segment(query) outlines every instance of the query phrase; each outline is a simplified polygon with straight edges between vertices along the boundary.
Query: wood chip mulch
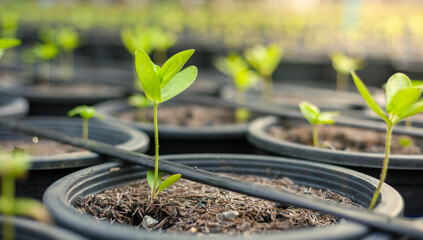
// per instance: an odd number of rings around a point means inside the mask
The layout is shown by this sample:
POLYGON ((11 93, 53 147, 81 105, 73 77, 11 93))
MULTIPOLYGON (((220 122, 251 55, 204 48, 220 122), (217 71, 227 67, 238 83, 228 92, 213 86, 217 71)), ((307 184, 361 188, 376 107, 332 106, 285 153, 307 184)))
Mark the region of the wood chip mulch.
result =
MULTIPOLYGON (((320 147, 331 149, 359 152, 384 153, 385 149, 385 140, 386 134, 383 132, 369 130, 335 125, 323 125, 318 127, 320 147)), ((295 126, 289 123, 284 123, 280 126, 273 126, 269 128, 269 134, 274 137, 292 142, 313 146, 312 133, 312 125, 303 125, 295 126)), ((393 133, 391 141, 391 153, 396 154, 423 154, 423 149, 419 146, 423 146, 423 140, 418 138, 408 137, 407 138, 411 139, 411 146, 402 146, 400 143, 400 139, 407 136, 402 136, 394 134, 393 133)))
MULTIPOLYGON (((131 224, 137 228, 142 228, 143 217, 147 215, 159 220, 157 225, 147 229, 152 231, 183 232, 199 235, 219 233, 237 235, 260 233, 267 233, 289 229, 308 227, 314 226, 323 227, 336 223, 338 219, 331 215, 292 206, 284 206, 280 204, 243 195, 183 179, 178 182, 162 192, 161 192, 153 207, 150 206, 149 193, 149 188, 145 180, 137 180, 125 185, 81 198, 76 201, 75 206, 79 211, 93 215, 100 220, 107 220, 113 223, 131 224), (225 218, 225 212, 240 213, 233 219, 225 218)), ((237 176, 237 178, 296 193, 309 195, 328 200, 350 205, 357 205, 349 199, 334 193, 328 190, 314 189, 297 185, 288 178, 277 179, 277 180, 254 176, 237 176)))

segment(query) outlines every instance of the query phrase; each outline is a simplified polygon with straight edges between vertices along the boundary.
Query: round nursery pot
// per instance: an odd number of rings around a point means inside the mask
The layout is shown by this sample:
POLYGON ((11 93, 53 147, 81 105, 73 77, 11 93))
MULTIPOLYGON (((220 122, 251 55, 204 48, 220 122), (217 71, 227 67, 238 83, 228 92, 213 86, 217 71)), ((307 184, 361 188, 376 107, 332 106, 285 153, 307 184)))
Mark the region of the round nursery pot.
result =
MULTIPOLYGON (((202 104, 196 104, 194 96, 188 101, 177 98, 159 105, 158 110, 158 123, 160 154, 193 153, 252 153, 255 149, 246 141, 247 123, 243 123, 239 124, 235 123, 222 124, 218 123, 214 125, 205 122, 199 123, 194 126, 180 125, 180 122, 170 122, 168 120, 172 119, 174 115, 179 114, 178 116, 183 119, 195 116, 200 116, 194 118, 208 118, 214 115, 215 111, 220 111, 216 114, 222 114, 226 118, 232 118, 233 114, 231 109, 213 107, 202 104), (169 122, 161 123, 161 119, 169 122), (220 113, 221 110, 226 113, 220 113)), ((147 113, 152 119, 148 122, 139 122, 133 118, 124 117, 124 115, 132 112, 135 117, 136 108, 129 105, 127 99, 121 99, 117 100, 111 100, 95 105, 99 114, 103 115, 106 119, 114 121, 124 122, 129 125, 147 133, 151 138, 151 142, 154 142, 154 127, 152 118, 153 112, 152 108, 147 109, 147 113)), ((151 144, 148 154, 154 154, 154 144, 151 144)), ((214 117, 211 121, 220 121, 218 117, 214 117)))
MULTIPOLYGON (((371 153, 329 149, 325 148, 317 148, 312 146, 289 141, 274 137, 269 134, 269 129, 275 126, 281 126, 287 124, 294 127, 303 124, 308 124, 305 120, 293 119, 279 119, 275 117, 263 117, 255 120, 249 125, 248 139, 252 144, 261 149, 264 149, 266 153, 271 153, 282 156, 287 156, 310 160, 312 161, 329 163, 346 167, 359 171, 377 178, 379 178, 384 158, 384 151, 371 153)), ((399 191, 405 200, 405 216, 423 216, 423 182, 423 154, 408 155, 390 153, 388 173, 386 182, 399 191)), ((383 123, 379 122, 344 118, 336 121, 336 125, 361 129, 366 129, 384 133, 386 131, 383 123)), ((408 129, 401 126, 395 126, 393 133, 413 137, 418 141, 423 141, 423 130, 414 128, 408 129)))
MULTIPOLYGON (((86 238, 64 229, 57 227, 58 226, 49 225, 23 218, 12 218, 12 222, 15 229, 15 240, 85 240, 86 238)), ((4 229, 2 227, 5 221, 7 221, 6 218, 0 215, 0 229, 4 229)), ((0 231, 0 239, 3 239, 3 231, 0 231)))
MULTIPOLYGON (((324 111, 338 111, 345 112, 343 115, 358 111, 361 111, 367 107, 364 101, 358 93, 337 91, 333 90, 308 86, 301 86, 286 84, 274 83, 274 96, 267 103, 263 98, 262 93, 260 89, 252 89, 246 92, 247 102, 261 103, 265 105, 271 104, 282 108, 293 109, 298 109, 299 103, 302 101, 307 101, 316 105, 324 111)), ((230 85, 226 85, 221 92, 221 97, 230 101, 235 101, 236 97, 236 89, 230 85)))
MULTIPOLYGON (((40 139, 34 139, 33 136, 28 136, 23 134, 0 129, 0 148, 5 148, 6 151, 11 151, 14 147, 18 147, 22 148, 30 153, 34 148, 35 152, 32 156, 32 164, 25 179, 18 179, 16 186, 16 194, 19 196, 41 199, 44 190, 52 183, 58 179, 81 168, 97 164, 106 162, 108 159, 89 151, 51 141, 40 139), (37 141, 38 146, 32 142, 37 141)), ((144 152, 148 149, 149 139, 147 135, 129 127, 117 123, 113 123, 106 121, 97 121, 93 119, 89 124, 89 138, 94 140, 113 145, 126 150, 144 152)), ((22 120, 22 122, 49 129, 75 136, 81 136, 82 123, 81 119, 73 118, 49 117, 29 117, 22 120)))
POLYGON ((33 83, 26 83, 17 79, 13 82, 8 82, 0 84, 0 93, 21 96, 27 98, 30 104, 30 108, 29 115, 36 115, 66 116, 67 112, 76 106, 81 105, 92 105, 101 101, 122 97, 127 95, 128 91, 126 88, 115 85, 87 80, 84 79, 64 81, 52 80, 48 83, 39 84, 33 83))
MULTIPOLYGON (((124 165, 117 163, 108 163, 84 169, 63 178, 51 185, 44 194, 43 201, 59 225, 93 239, 203 239, 205 236, 196 236, 185 233, 174 233, 168 234, 161 232, 152 232, 117 224, 110 225, 109 221, 99 221, 90 215, 79 212, 74 206, 75 201, 79 198, 124 184, 133 180, 145 178, 147 169, 137 166, 124 165)), ((329 189, 333 192, 338 193, 365 207, 370 203, 373 191, 378 183, 376 179, 361 173, 339 167, 318 163, 313 163, 292 159, 254 155, 220 154, 188 154, 186 155, 173 155, 163 156, 163 159, 209 171, 260 176, 270 178, 278 177, 279 178, 288 177, 297 184, 318 189, 329 189)), ((323 228, 305 228, 264 235, 245 235, 242 239, 257 239, 263 237, 267 239, 310 239, 311 235, 315 239, 357 239, 370 233, 369 228, 350 222, 344 222, 323 228)), ((393 217, 401 216, 403 208, 403 201, 400 195, 392 188, 385 184, 382 188, 382 196, 374 211, 378 213, 393 217)), ((220 239, 233 239, 235 235, 211 235, 220 239)))
POLYGON ((28 102, 25 98, 13 96, 4 95, 0 95, 0 117, 5 118, 17 118, 25 116, 28 112, 29 110, 29 106, 28 102))

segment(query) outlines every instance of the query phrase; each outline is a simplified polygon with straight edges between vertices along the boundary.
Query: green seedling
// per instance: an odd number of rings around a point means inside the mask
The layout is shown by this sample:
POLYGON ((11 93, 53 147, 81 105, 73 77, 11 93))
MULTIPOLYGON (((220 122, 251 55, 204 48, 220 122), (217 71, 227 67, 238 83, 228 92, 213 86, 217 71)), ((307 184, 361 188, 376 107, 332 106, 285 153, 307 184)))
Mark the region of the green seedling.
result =
POLYGON ((78 115, 80 115, 83 120, 82 129, 82 134, 84 139, 88 139, 89 135, 89 120, 94 117, 96 117, 100 119, 102 118, 100 115, 96 114, 96 109, 93 107, 82 105, 83 106, 78 106, 74 108, 68 112, 68 116, 71 117, 78 115))
POLYGON ((336 80, 337 78, 337 90, 340 91, 347 91, 348 89, 348 80, 350 72, 356 70, 361 69, 362 65, 362 61, 358 59, 353 58, 346 55, 338 52, 339 53, 332 54, 331 57, 332 65, 333 67, 336 71, 337 75, 336 80))
POLYGON ((283 51, 281 47, 275 44, 268 45, 270 46, 257 45, 252 48, 246 50, 245 57, 249 63, 257 72, 260 76, 263 82, 263 96, 265 100, 269 101, 273 95, 273 86, 272 75, 282 58, 283 51))
POLYGON ((198 72, 197 68, 194 66, 190 66, 181 71, 182 68, 188 60, 194 53, 193 49, 183 51, 176 54, 166 61, 161 68, 152 62, 147 53, 142 49, 137 49, 135 56, 135 64, 137 73, 146 96, 153 104, 154 110, 155 149, 155 166, 154 173, 151 169, 147 174, 147 179, 148 183, 151 188, 151 204, 154 204, 154 200, 160 192, 176 182, 180 179, 181 175, 177 174, 171 176, 162 182, 161 181, 161 174, 159 174, 159 142, 158 135, 157 112, 158 104, 169 100, 182 92, 190 86, 196 79, 198 72))
POLYGON ((46 42, 48 43, 40 43, 36 44, 33 48, 33 52, 34 56, 42 62, 44 62, 44 73, 43 75, 47 84, 50 80, 50 60, 56 57, 59 51, 57 45, 51 42, 46 42))
POLYGON ((316 106, 305 101, 304 101, 299 104, 299 107, 302 114, 306 119, 313 127, 313 144, 314 148, 319 146, 318 131, 318 127, 319 125, 330 124, 334 124, 334 121, 335 122, 333 118, 339 114, 338 112, 321 112, 320 109, 316 106))
POLYGON ((377 104, 360 78, 359 78, 353 70, 351 73, 356 86, 363 98, 371 109, 380 117, 384 120, 387 126, 386 131, 385 156, 378 186, 373 196, 369 209, 373 209, 377 200, 383 183, 386 179, 389 161, 390 148, 392 131, 395 124, 422 111, 423 109, 423 100, 419 99, 421 94, 421 89, 412 86, 412 83, 406 75, 402 73, 396 73, 389 78, 386 84, 386 108, 384 112, 377 104))
MULTIPOLYGON (((11 217, 14 215, 18 215, 30 217, 40 221, 51 222, 51 217, 41 203, 35 200, 26 198, 15 198, 15 180, 18 178, 23 176, 30 165, 30 157, 21 149, 17 149, 10 153, 0 152, 0 168, 1 186, 0 207, 0 211, 4 216, 11 217)), ((3 225, 3 239, 8 240, 14 239, 14 227, 12 222, 7 220, 3 225)))
POLYGON ((66 72, 64 78, 68 79, 72 78, 74 74, 74 50, 80 46, 79 34, 75 30, 68 28, 64 28, 57 31, 56 41, 58 45, 65 53, 66 64, 65 65, 66 72))
MULTIPOLYGON (((238 104, 244 104, 246 101, 245 92, 253 86, 257 82, 259 78, 256 73, 248 69, 248 65, 247 64, 242 57, 236 54, 231 54, 226 57, 221 57, 216 59, 215 65, 218 70, 231 77, 237 90, 236 100, 238 104)), ((247 121, 250 117, 250 113, 248 109, 242 108, 238 108, 235 112, 235 118, 238 123, 242 123, 247 121)))
POLYGON ((146 108, 152 106, 152 103, 150 102, 148 98, 140 94, 137 93, 129 97, 128 101, 129 105, 133 106, 137 108, 137 121, 141 122, 145 122, 147 118, 146 117, 146 108))

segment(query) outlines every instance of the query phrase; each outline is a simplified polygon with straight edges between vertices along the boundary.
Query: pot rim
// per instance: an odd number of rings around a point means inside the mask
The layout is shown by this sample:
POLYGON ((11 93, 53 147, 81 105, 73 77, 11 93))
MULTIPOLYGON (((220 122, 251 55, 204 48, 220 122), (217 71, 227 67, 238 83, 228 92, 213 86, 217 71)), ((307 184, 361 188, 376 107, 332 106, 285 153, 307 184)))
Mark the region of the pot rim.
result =
MULTIPOLYGON (((248 123, 243 123, 241 124, 229 124, 214 126, 203 126, 195 127, 159 124, 158 130, 161 139, 197 140, 208 139, 206 140, 215 139, 236 139, 243 138, 247 135, 248 123)), ((127 99, 121 99, 108 100, 95 105, 98 112, 103 115, 105 119, 115 122, 123 123, 136 128, 145 132, 151 136, 154 134, 154 125, 151 123, 130 122, 122 121, 113 116, 114 113, 128 109, 134 109, 134 107, 128 105, 127 99)), ((178 104, 178 98, 174 99, 171 104, 178 104)), ((195 97, 194 95, 192 104, 195 104, 195 97)), ((184 99, 183 104, 188 103, 184 99)))
MULTIPOLYGON (((248 141, 254 145, 263 149, 279 154, 286 154, 292 157, 296 157, 304 159, 346 166, 355 166, 372 168, 376 168, 380 169, 383 163, 384 153, 351 152, 340 150, 333 150, 321 148, 316 148, 312 146, 291 142, 273 137, 268 134, 269 127, 279 124, 280 118, 272 116, 266 116, 254 120, 250 123, 247 136, 248 141)), ((419 170, 423 169, 423 155, 390 154, 390 158, 389 169, 395 169, 419 170)), ((380 132, 384 127, 383 123, 349 118, 344 118, 336 122, 337 125, 361 128, 369 128, 380 132)), ((417 137, 423 137, 423 131, 416 129, 408 130, 403 127, 399 126, 393 129, 393 133, 407 134, 417 137)))
MULTIPOLYGON (((68 240, 85 240, 86 238, 79 235, 66 229, 61 228, 56 226, 43 223, 19 217, 12 217, 13 225, 18 229, 16 235, 23 231, 28 231, 33 237, 37 239, 41 239, 40 236, 47 239, 68 240)), ((0 215, 0 223, 4 222, 7 217, 0 215)))
MULTIPOLYGON (((109 178, 110 170, 117 167, 125 166, 118 163, 107 163, 84 169, 69 175, 57 181, 48 188, 43 197, 43 202, 52 213, 58 222, 63 225, 73 224, 73 228, 88 231, 92 234, 99 232, 108 236, 119 236, 124 239, 201 239, 201 237, 185 234, 171 234, 152 232, 141 230, 134 231, 132 227, 121 225, 116 225, 110 226, 109 222, 100 222, 88 215, 82 214, 75 209, 72 204, 72 200, 85 191, 85 184, 88 185, 89 178, 94 173, 98 176, 109 178), (89 228, 90 224, 95 224, 100 228, 96 229, 89 228)), ((353 176, 354 180, 358 179, 363 180, 376 187, 378 183, 377 179, 355 171, 336 166, 326 164, 309 162, 300 160, 278 157, 273 157, 256 155, 234 154, 179 154, 163 156, 163 160, 210 159, 214 162, 227 158, 234 159, 241 159, 250 163, 261 164, 256 160, 266 161, 283 165, 296 164, 300 164, 313 171, 317 168, 322 168, 337 171, 342 171, 349 176, 353 176)), ((358 234, 366 234, 370 231, 367 227, 351 222, 346 222, 323 228, 308 228, 291 230, 282 232, 284 238, 291 239, 303 239, 312 236, 316 239, 338 239, 342 235, 352 238, 358 234)), ((402 213, 403 205, 402 197, 393 188, 384 183, 381 193, 382 197, 381 203, 377 205, 374 211, 380 213, 386 214, 392 217, 398 216, 402 213)), ((256 239, 264 236, 268 239, 280 239, 281 233, 274 233, 272 234, 255 234, 247 237, 233 236, 224 237, 223 239, 256 239)), ((99 191, 103 190, 103 185, 98 185, 99 191)), ((138 168, 136 174, 140 174, 138 168)))
POLYGON ((15 96, 9 95, 2 95, 1 97, 0 95, 0 99, 3 99, 7 101, 6 104, 0 105, 0 116, 3 117, 10 117, 13 118, 26 116, 29 111, 29 105, 28 100, 22 97, 15 96))
MULTIPOLYGON (((77 151, 77 152, 42 155, 34 155, 30 158, 32 163, 29 170, 40 170, 59 169, 81 167, 102 163, 104 163, 104 158, 96 153, 88 151, 77 151)), ((134 129, 124 125, 103 120, 92 119, 89 127, 107 130, 109 128, 119 131, 128 135, 129 139, 115 146, 117 147, 129 151, 137 151, 144 152, 148 150, 150 139, 145 133, 134 129), (93 125, 98 124, 100 125, 93 125)), ((68 127, 74 125, 74 126, 80 123, 83 119, 77 118, 56 117, 50 116, 32 116, 22 119, 21 121, 30 123, 39 122, 50 122, 48 126, 61 124, 68 127)))

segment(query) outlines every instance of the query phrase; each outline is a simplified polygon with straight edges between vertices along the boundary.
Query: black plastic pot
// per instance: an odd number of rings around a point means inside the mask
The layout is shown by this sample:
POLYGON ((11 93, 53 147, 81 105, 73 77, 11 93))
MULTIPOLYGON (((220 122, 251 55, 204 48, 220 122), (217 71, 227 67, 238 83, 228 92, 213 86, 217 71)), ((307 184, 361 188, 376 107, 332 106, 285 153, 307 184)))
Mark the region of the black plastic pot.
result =
MULTIPOLYGON (((233 124, 214 126, 208 126, 194 127, 171 125, 165 125, 159 123, 160 153, 165 154, 190 153, 252 153, 254 150, 253 146, 246 141, 247 124, 233 124)), ((121 99, 117 100, 111 100, 95 105, 98 112, 103 115, 105 119, 122 122, 115 117, 120 113, 135 109, 127 103, 127 99, 121 99)), ((153 123, 130 122, 125 123, 147 133, 154 143, 154 127, 153 123)), ((186 101, 179 100, 177 98, 163 104, 159 105, 158 112, 161 107, 185 104, 192 104, 197 105, 194 96, 192 100, 186 101)), ((151 144, 148 154, 154 154, 154 144, 151 144)))
POLYGON ((4 95, 0 95, 0 117, 5 118, 17 118, 25 116, 28 112, 29 110, 29 106, 28 102, 25 98, 13 96, 4 95))
POLYGON ((0 85, 0 93, 24 97, 28 99, 30 106, 29 115, 65 116, 69 110, 79 105, 92 105, 99 102, 111 99, 122 97, 128 95, 128 89, 120 86, 105 83, 105 82, 94 81, 90 78, 66 81, 52 80, 47 89, 49 90, 40 89, 38 85, 31 83, 27 83, 19 76, 15 76, 15 81, 11 82, 5 82, 0 85), (62 91, 63 88, 70 89, 75 88, 75 83, 82 83, 87 85, 85 86, 92 88, 93 92, 88 94, 86 93, 77 92, 67 93, 62 91), (97 91, 100 87, 103 91, 97 91))
MULTIPOLYGON (((302 101, 308 101, 316 105, 324 111, 340 111, 349 114, 354 111, 361 111, 367 107, 361 96, 357 93, 337 91, 328 89, 308 86, 299 86, 297 85, 274 83, 274 95, 268 103, 263 99, 261 89, 250 89, 246 94, 247 102, 253 102, 257 103, 260 102, 264 105, 269 105, 269 104, 288 109, 298 109, 299 103, 302 101)), ((235 102, 236 98, 236 89, 230 85, 226 85, 221 92, 221 97, 227 100, 235 102)))
MULTIPOLYGON (((15 229, 15 239, 18 240, 82 240, 86 239, 86 238, 69 231, 52 225, 48 225, 27 219, 19 218, 13 218, 11 220, 15 229)), ((0 228, 1 230, 3 225, 6 220, 6 218, 0 215, 0 228)), ((4 232, 0 231, 0 239, 3 239, 3 233, 4 232)))
MULTIPOLYGON (((43 192, 51 183, 64 176, 85 167, 105 162, 110 160, 92 152, 86 151, 76 151, 78 152, 44 155, 36 155, 32 156, 32 164, 29 170, 26 178, 17 181, 16 194, 19 196, 41 199, 43 192)), ((125 150, 144 152, 148 149, 149 143, 149 139, 147 135, 129 127, 119 124, 106 121, 97 121, 93 119, 89 124, 89 133, 90 139, 114 145, 125 150)), ((73 118, 49 117, 29 117, 22 120, 22 122, 54 130, 75 136, 81 136, 82 123, 81 119, 73 118)), ((0 140, 31 140, 32 136, 25 135, 0 129, 0 140)))
MULTIPOLYGON (((263 117, 255 120, 249 125, 248 139, 253 145, 270 153, 282 156, 287 156, 310 160, 311 161, 329 163, 350 168, 359 171, 377 178, 379 178, 384 157, 384 153, 347 152, 347 151, 324 149, 286 141, 272 137, 268 133, 268 129, 279 124, 281 120, 275 117, 263 117)), ((386 182, 399 191, 405 200, 405 216, 423 216, 423 182, 423 155, 407 155, 391 154, 390 157, 388 175, 386 182)), ((384 124, 380 122, 368 121, 353 119, 339 119, 335 124, 340 125, 361 128, 371 129, 384 132, 385 128, 384 124)), ((403 134, 420 138, 423 138, 423 130, 414 128, 409 129, 399 126, 395 126, 393 133, 403 134)), ((294 122, 298 124, 302 123, 307 124, 305 120, 291 119, 294 122)))
MULTIPOLYGON (((350 198, 355 202, 365 206, 369 205, 377 180, 361 173, 335 166, 292 159, 254 155, 218 154, 188 154, 163 156, 164 159, 210 171, 255 175, 272 178, 276 176, 281 177, 289 177, 298 184, 316 188, 329 189, 350 198)), ((114 163, 108 163, 87 168, 60 179, 48 188, 43 198, 43 202, 50 211, 58 224, 93 239, 200 239, 204 238, 185 234, 168 234, 138 230, 121 225, 115 224, 111 226, 108 222, 95 220, 92 216, 82 214, 75 209, 73 205, 77 198, 115 187, 136 179, 145 178, 147 169, 136 166, 131 166, 114 163), (111 168, 119 168, 119 171, 110 171, 111 168)), ((369 228, 353 223, 348 222, 324 228, 310 228, 285 231, 278 234, 258 235, 250 235, 242 239, 256 239, 264 237, 268 239, 358 239, 370 233, 369 228)), ((381 200, 374 211, 392 217, 401 216, 403 208, 403 201, 400 195, 392 188, 385 184, 382 188, 382 195, 381 200)), ((233 239, 235 236, 226 236, 220 235, 218 239, 233 239)))

